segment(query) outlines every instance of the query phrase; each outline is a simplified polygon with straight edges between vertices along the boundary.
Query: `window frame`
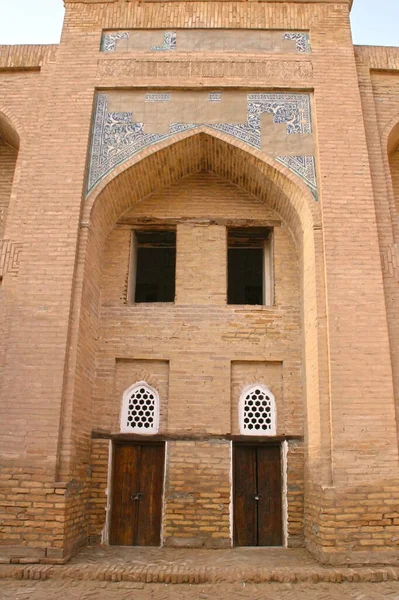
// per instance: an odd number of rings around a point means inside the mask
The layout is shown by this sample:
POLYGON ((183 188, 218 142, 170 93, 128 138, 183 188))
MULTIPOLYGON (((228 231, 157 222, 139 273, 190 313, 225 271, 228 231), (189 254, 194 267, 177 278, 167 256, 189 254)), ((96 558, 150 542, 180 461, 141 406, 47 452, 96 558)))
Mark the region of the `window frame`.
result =
POLYGON ((131 229, 130 249, 127 286, 127 293, 126 297, 128 305, 132 305, 151 304, 174 304, 176 295, 176 274, 177 252, 177 231, 176 227, 164 226, 166 227, 153 226, 138 226, 131 229), (138 267, 138 252, 139 244, 137 240, 137 232, 173 232, 175 235, 175 261, 174 284, 174 299, 170 301, 160 301, 136 302, 136 286, 138 267))
POLYGON ((269 437, 276 436, 277 430, 277 410, 275 396, 265 384, 255 383, 245 387, 240 394, 238 410, 238 422, 240 435, 248 436, 269 437), (245 406, 246 396, 256 389, 262 390, 260 391, 270 398, 271 413, 270 411, 271 423, 270 430, 266 431, 262 430, 255 430, 246 429, 244 421, 245 415, 245 406))
POLYGON ((248 230, 249 235, 251 230, 252 229, 256 229, 251 227, 237 227, 231 226, 226 228, 227 261, 226 262, 226 284, 227 282, 226 305, 231 306, 273 307, 275 303, 274 261, 274 231, 272 227, 264 227, 267 232, 267 236, 263 242, 262 250, 263 250, 262 288, 262 304, 238 304, 233 302, 229 303, 229 296, 228 281, 229 283, 228 256, 229 250, 233 247, 229 245, 229 232, 235 230, 248 230))
POLYGON ((158 391, 145 381, 138 381, 125 390, 122 396, 122 404, 120 414, 120 433, 129 433, 137 435, 154 435, 159 432, 160 418, 160 400, 158 391), (154 395, 154 422, 152 427, 147 429, 135 429, 128 424, 129 408, 129 402, 132 395, 136 389, 142 387, 143 387, 154 395))

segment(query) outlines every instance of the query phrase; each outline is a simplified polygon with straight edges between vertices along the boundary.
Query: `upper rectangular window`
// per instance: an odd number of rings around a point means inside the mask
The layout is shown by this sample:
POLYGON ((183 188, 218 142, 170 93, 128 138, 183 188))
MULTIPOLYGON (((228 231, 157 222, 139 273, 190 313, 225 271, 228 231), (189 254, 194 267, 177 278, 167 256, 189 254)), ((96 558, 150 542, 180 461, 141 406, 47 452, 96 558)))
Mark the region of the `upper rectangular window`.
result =
POLYGON ((274 300, 273 295, 273 268, 272 245, 272 231, 268 228, 254 227, 252 228, 234 228, 228 229, 228 304, 272 305, 274 300))
POLYGON ((175 296, 176 241, 176 232, 172 230, 135 230, 132 235, 132 244, 130 278, 129 285, 129 301, 136 303, 163 302, 174 302, 175 296))

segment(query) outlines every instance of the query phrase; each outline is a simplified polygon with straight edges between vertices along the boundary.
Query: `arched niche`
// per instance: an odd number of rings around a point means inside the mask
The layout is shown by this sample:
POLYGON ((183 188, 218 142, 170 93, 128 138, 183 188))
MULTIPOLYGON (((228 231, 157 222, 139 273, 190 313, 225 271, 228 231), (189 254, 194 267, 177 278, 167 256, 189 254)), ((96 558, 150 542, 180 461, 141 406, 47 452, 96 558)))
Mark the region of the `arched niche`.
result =
POLYGON ((388 136, 387 146, 390 171, 393 191, 395 213, 394 217, 399 218, 399 114, 396 123, 392 127, 388 136))
POLYGON ((20 139, 16 129, 10 117, 8 116, 0 109, 0 240, 4 237, 5 226, 11 194, 20 143, 20 139))
MULTIPOLYGON (((80 317, 79 326, 72 331, 69 368, 74 368, 76 357, 75 386, 70 395, 64 396, 64 419, 60 449, 77 447, 68 437, 69 433, 81 438, 81 428, 85 424, 73 419, 80 412, 74 408, 87 404, 87 398, 91 396, 91 382, 95 377, 94 353, 82 352, 84 348, 92 347, 97 334, 97 325, 102 257, 107 236, 123 214, 149 195, 175 183, 183 177, 203 171, 209 171, 247 191, 263 201, 282 218, 293 234, 301 261, 302 316, 304 336, 303 359, 306 371, 307 443, 309 464, 319 470, 324 469, 322 477, 327 484, 331 481, 330 462, 330 433, 328 383, 322 379, 329 370, 319 362, 325 360, 325 326, 320 327, 321 321, 325 319, 323 267, 323 250, 319 207, 306 185, 283 166, 259 151, 249 149, 239 142, 217 132, 210 131, 204 127, 183 133, 148 148, 115 169, 86 198, 82 216, 76 277, 76 290, 72 321, 80 317)), ((68 464, 76 464, 76 458, 62 451, 61 474, 68 471, 68 464)))

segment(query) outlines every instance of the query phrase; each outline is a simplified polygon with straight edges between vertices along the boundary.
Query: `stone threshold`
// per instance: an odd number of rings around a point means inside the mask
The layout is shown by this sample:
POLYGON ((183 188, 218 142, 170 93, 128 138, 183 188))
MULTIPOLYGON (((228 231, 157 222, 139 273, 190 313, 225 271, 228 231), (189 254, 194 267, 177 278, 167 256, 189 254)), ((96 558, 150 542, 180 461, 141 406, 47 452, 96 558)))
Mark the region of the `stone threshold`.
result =
POLYGON ((126 582, 176 584, 233 583, 322 583, 365 582, 374 583, 386 581, 397 581, 399 577, 399 567, 384 566, 374 567, 326 567, 316 564, 312 567, 271 567, 253 568, 246 566, 239 568, 237 566, 215 567, 173 565, 169 566, 146 565, 136 566, 83 564, 71 566, 37 565, 26 566, 19 564, 0 565, 0 579, 35 580, 68 580, 126 582))

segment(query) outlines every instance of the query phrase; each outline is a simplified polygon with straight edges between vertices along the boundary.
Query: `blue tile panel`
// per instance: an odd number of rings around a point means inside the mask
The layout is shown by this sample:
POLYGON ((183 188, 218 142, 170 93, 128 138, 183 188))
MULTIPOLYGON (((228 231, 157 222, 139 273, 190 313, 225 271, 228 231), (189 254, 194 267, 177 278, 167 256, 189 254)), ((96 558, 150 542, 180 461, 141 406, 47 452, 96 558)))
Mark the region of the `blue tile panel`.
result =
POLYGON ((296 51, 299 53, 310 53, 311 49, 309 35, 308 33, 292 32, 285 32, 284 35, 284 40, 296 40, 296 51))
MULTIPOLYGON (((109 113, 107 109, 107 94, 99 93, 96 98, 95 113, 93 123, 87 189, 88 193, 112 170, 148 146, 169 138, 178 133, 195 129, 200 124, 184 123, 170 123, 169 133, 148 133, 144 131, 144 123, 132 121, 132 112, 109 113)), ((272 114, 274 123, 285 123, 289 135, 312 133, 310 94, 303 93, 256 93, 247 93, 247 122, 240 124, 219 123, 215 124, 203 124, 212 129, 224 133, 258 150, 262 150, 261 137, 260 114, 265 113, 272 114)), ((304 181, 317 199, 317 184, 315 162, 315 156, 280 156, 276 159, 304 181)), ((170 93, 147 93, 146 101, 170 102, 170 93)), ((220 92, 210 93, 209 100, 215 102, 220 101, 220 92)))
MULTIPOLYGON (((115 52, 118 41, 122 39, 129 39, 131 32, 134 36, 134 31, 120 31, 118 32, 107 32, 102 34, 101 47, 101 52, 115 52)), ((302 32, 282 32, 283 40, 296 40, 296 53, 311 53, 311 47, 308 33, 302 32)), ((163 45, 150 47, 152 51, 175 51, 177 48, 177 43, 178 31, 166 31, 162 33, 164 34, 163 45)))
POLYGON ((107 33, 102 35, 101 48, 100 48, 102 52, 115 52, 117 43, 121 39, 129 39, 129 32, 126 31, 124 32, 107 33))
POLYGON ((153 46, 150 50, 157 51, 171 51, 176 50, 177 35, 176 32, 166 31, 168 32, 164 32, 164 41, 162 46, 153 46))

